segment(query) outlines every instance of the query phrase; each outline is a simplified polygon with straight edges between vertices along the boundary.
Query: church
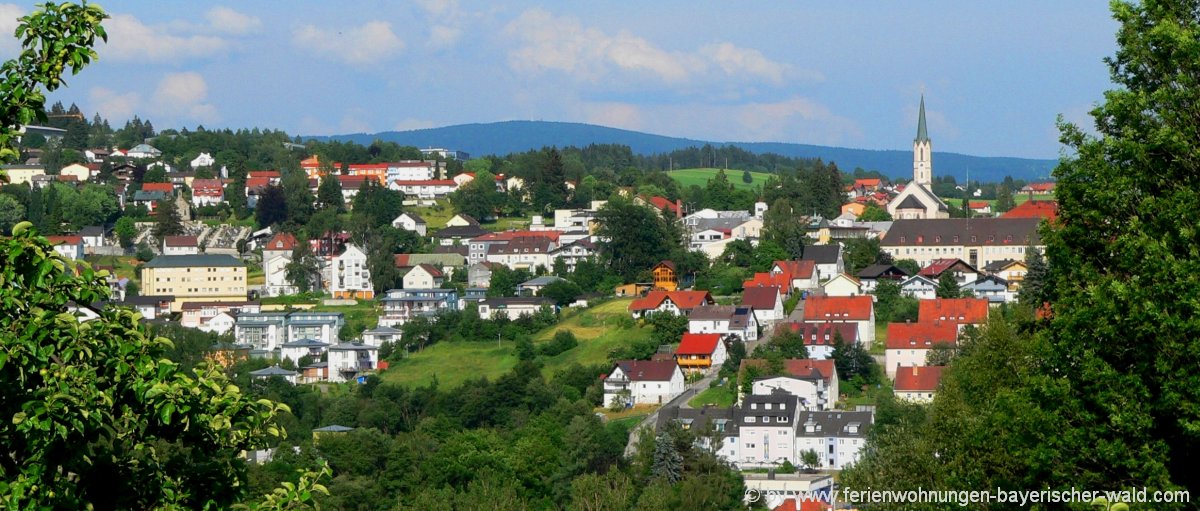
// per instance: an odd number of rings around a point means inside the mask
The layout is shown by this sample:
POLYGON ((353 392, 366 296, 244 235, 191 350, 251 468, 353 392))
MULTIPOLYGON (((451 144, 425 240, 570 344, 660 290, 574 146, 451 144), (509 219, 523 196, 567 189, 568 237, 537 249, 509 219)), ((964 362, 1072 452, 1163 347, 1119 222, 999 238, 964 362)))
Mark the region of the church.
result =
POLYGON ((920 103, 917 135, 913 145, 913 179, 898 196, 889 202, 886 209, 895 220, 908 219, 934 219, 950 217, 947 205, 932 192, 932 154, 931 142, 927 132, 923 94, 920 103))

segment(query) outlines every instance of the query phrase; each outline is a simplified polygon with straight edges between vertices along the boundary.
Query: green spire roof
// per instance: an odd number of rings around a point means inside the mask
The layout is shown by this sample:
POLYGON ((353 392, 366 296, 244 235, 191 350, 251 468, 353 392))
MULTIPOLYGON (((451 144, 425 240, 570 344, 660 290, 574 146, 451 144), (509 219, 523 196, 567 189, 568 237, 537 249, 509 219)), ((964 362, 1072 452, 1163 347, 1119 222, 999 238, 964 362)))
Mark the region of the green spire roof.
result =
POLYGON ((917 135, 915 141, 928 141, 929 139, 927 132, 923 93, 921 96, 919 112, 919 117, 917 135))

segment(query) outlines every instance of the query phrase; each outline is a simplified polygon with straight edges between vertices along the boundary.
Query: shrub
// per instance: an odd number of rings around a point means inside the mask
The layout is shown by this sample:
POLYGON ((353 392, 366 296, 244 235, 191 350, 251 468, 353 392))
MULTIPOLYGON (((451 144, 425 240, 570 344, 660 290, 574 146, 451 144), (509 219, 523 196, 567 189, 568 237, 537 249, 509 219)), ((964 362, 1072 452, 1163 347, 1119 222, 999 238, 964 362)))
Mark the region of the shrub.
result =
POLYGON ((555 356, 576 347, 578 343, 577 339, 572 332, 565 330, 560 330, 555 333, 554 337, 550 342, 543 345, 539 348, 539 354, 543 356, 555 356))

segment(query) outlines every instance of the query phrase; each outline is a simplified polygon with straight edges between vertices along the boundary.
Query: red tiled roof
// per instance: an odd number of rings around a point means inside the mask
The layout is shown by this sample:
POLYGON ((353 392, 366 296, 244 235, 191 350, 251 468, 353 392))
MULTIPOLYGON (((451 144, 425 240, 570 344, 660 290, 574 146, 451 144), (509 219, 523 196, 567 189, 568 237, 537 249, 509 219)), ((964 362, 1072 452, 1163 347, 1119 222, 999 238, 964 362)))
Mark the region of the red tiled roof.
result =
POLYGON ((750 307, 756 310, 770 310, 775 308, 779 301, 780 297, 780 287, 772 286, 745 287, 743 294, 742 304, 750 307))
POLYGON ((627 377, 632 381, 668 381, 672 379, 678 367, 677 363, 673 360, 655 360, 647 361, 625 360, 615 362, 615 367, 620 367, 627 377))
POLYGON ((369 180, 373 179, 372 177, 363 175, 339 175, 337 177, 343 189, 358 189, 369 180))
POLYGON ((1028 190, 1032 191, 1036 193, 1046 193, 1050 192, 1054 190, 1056 186, 1056 182, 1043 182, 1039 183, 1030 183, 1025 186, 1022 190, 1028 190))
POLYGON ((969 201, 969 208, 974 209, 982 209, 990 207, 992 205, 986 201, 969 201))
POLYGON ((819 322, 833 320, 842 320, 865 321, 870 319, 873 309, 872 296, 833 297, 825 296, 808 297, 804 305, 804 320, 819 322))
MULTIPOLYGON (((824 380, 831 380, 836 373, 835 361, 831 359, 822 360, 812 359, 788 359, 784 361, 784 373, 788 376, 807 379, 810 378, 820 378, 824 380)), ((738 371, 750 366, 763 366, 767 363, 765 359, 743 359, 738 371)))
POLYGON ((141 190, 147 192, 158 191, 170 194, 173 192, 173 185, 170 183, 143 183, 141 190))
POLYGON ((406 268, 411 266, 409 263, 409 258, 410 254, 394 254, 394 266, 398 268, 406 268))
POLYGON ((827 511, 833 508, 831 505, 822 501, 805 498, 799 501, 795 498, 788 498, 782 502, 779 506, 775 507, 772 511, 827 511))
POLYGON ((442 271, 435 267, 431 265, 426 263, 422 263, 415 266, 423 269, 433 277, 438 278, 443 276, 442 271))
POLYGON ((82 236, 72 235, 66 235, 62 236, 46 236, 47 240, 53 245, 69 244, 74 245, 82 244, 83 240, 82 236))
POLYGON ((269 240, 265 246, 265 250, 279 251, 284 250, 293 250, 297 244, 297 240, 293 234, 281 232, 276 234, 269 240))
POLYGON ((943 372, 944 366, 927 366, 923 367, 909 366, 901 366, 896 368, 894 386, 894 390, 898 392, 928 391, 931 392, 936 390, 941 378, 943 372))
POLYGON ((983 298, 972 298, 920 300, 918 317, 920 321, 925 322, 937 320, 964 323, 980 324, 986 322, 988 315, 988 300, 983 298))
POLYGON ((707 291, 672 291, 670 292, 657 290, 649 292, 646 296, 633 301, 628 308, 632 312, 650 310, 658 308, 664 300, 669 299, 681 310, 690 310, 703 304, 712 302, 711 297, 707 291))
POLYGON ((219 196, 223 195, 223 185, 220 179, 195 179, 192 184, 193 195, 208 196, 219 196))
POLYGON ((685 333, 682 337, 679 347, 675 351, 675 355, 711 355, 716 350, 718 342, 720 342, 720 334, 701 334, 685 333))
POLYGON ((262 170, 258 171, 250 171, 248 174, 248 178, 280 178, 282 174, 278 171, 274 170, 262 170))
POLYGON ((246 188, 250 190, 254 190, 260 188, 264 188, 270 185, 270 177, 249 177, 246 181, 246 188))
POLYGON ((809 260, 797 260, 783 261, 774 261, 773 266, 778 268, 784 272, 790 274, 789 279, 806 279, 811 278, 815 268, 815 261, 809 260))
POLYGON ((347 170, 351 171, 366 170, 382 170, 386 171, 388 167, 388 163, 377 163, 375 164, 348 164, 347 170))
POLYGON ((1057 218, 1058 205, 1057 201, 1030 200, 1020 204, 1002 215, 1001 218, 1043 218, 1054 222, 1057 218))
POLYGON ((960 259, 952 258, 934 259, 928 266, 921 269, 918 274, 935 280, 944 272, 948 270, 959 263, 969 268, 971 267, 960 259))
POLYGON ((782 290, 791 290, 791 275, 786 273, 773 274, 771 273, 756 273, 752 279, 743 282, 743 288, 748 289, 758 287, 776 287, 782 290))
POLYGON ((921 321, 914 323, 889 323, 887 329, 887 336, 886 349, 930 349, 936 344, 956 344, 958 335, 957 323, 948 321, 921 321))
POLYGON ((881 184, 881 180, 878 178, 865 178, 863 179, 856 179, 853 186, 878 186, 881 184))
POLYGON ((859 342, 857 338, 858 333, 855 325, 847 323, 812 323, 791 322, 778 325, 777 330, 782 330, 786 329, 799 335, 806 346, 831 346, 835 344, 835 334, 840 334, 844 342, 851 344, 859 342))
POLYGON ((172 247, 195 247, 199 246, 198 241, 198 236, 166 236, 164 239, 164 245, 172 247))
POLYGON ((669 210, 673 213, 678 213, 678 207, 675 202, 660 196, 655 196, 648 199, 650 203, 660 210, 669 210))

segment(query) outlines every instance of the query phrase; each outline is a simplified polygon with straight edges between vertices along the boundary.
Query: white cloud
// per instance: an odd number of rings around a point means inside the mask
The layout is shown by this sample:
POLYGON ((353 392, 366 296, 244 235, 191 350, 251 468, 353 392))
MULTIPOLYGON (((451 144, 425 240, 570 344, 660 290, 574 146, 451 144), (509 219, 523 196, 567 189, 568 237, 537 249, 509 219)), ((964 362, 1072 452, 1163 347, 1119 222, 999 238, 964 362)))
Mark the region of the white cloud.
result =
POLYGON ((416 3, 430 14, 436 16, 451 15, 458 10, 458 0, 417 0, 416 3))
POLYGON ((241 35, 253 32, 262 26, 261 20, 254 16, 241 13, 228 7, 218 6, 208 11, 205 16, 210 23, 213 30, 232 34, 241 35))
POLYGON ((581 81, 597 81, 615 73, 647 77, 668 83, 678 84, 706 73, 720 73, 727 77, 746 81, 765 80, 777 85, 789 78, 819 80, 823 78, 820 73, 797 70, 788 65, 771 60, 756 49, 740 47, 730 42, 713 43, 692 51, 672 51, 659 47, 649 40, 624 30, 611 35, 597 28, 585 26, 579 19, 569 16, 557 16, 543 9, 535 8, 524 12, 506 27, 504 34, 517 41, 517 46, 509 52, 509 64, 514 70, 528 72, 559 71, 581 81))
POLYGON ((208 95, 208 86, 201 74, 194 72, 169 73, 163 77, 153 95, 151 102, 154 110, 169 117, 205 122, 215 121, 218 117, 215 107, 205 101, 208 95))
POLYGON ((25 8, 12 4, 0 4, 0 55, 5 57, 16 54, 20 47, 19 41, 13 35, 18 24, 18 18, 22 17, 26 14, 25 8))
POLYGON ((106 58, 121 61, 168 61, 194 57, 203 57, 221 53, 229 47, 228 42, 218 37, 199 35, 182 36, 170 34, 165 28, 145 25, 133 15, 117 14, 105 23, 109 38, 102 49, 97 50, 106 58))
POLYGON ((429 46, 435 48, 441 48, 450 47, 456 44, 461 37, 462 33, 461 29, 445 25, 435 25, 430 28, 430 34, 428 42, 429 46))
POLYGON ((105 118, 114 123, 132 118, 136 114, 141 103, 141 98, 136 92, 120 93, 104 87, 95 87, 89 90, 89 97, 91 108, 105 118))
POLYGON ((585 106, 586 122, 605 126, 633 130, 640 130, 644 128, 642 111, 638 106, 625 103, 599 103, 585 106))
POLYGON ((341 60, 353 65, 367 65, 394 57, 405 48, 405 43, 392 30, 389 22, 372 21, 360 26, 343 29, 324 29, 311 25, 302 26, 293 33, 293 43, 302 48, 330 59, 341 60))

